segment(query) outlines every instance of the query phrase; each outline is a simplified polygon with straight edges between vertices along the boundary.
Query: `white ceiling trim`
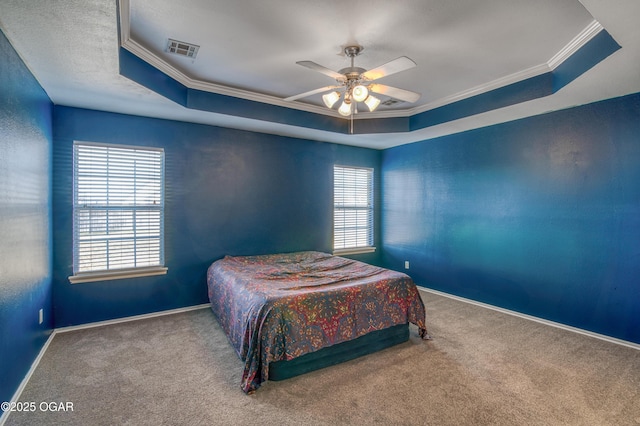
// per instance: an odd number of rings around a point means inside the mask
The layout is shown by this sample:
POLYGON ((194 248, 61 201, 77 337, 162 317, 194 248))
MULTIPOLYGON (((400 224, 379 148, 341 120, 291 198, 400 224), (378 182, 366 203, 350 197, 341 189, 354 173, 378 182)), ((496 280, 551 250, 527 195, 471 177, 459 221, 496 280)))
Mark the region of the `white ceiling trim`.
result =
POLYGON ((554 70, 567 59, 575 53, 601 31, 605 28, 601 25, 598 21, 594 20, 570 42, 547 62, 547 64, 551 70, 554 70))
POLYGON ((522 81, 554 70, 562 63, 587 43, 604 28, 598 21, 594 20, 570 42, 547 62, 512 74, 455 94, 412 109, 413 114, 427 111, 458 101, 522 81))
POLYGON ((549 65, 545 63, 518 72, 492 81, 458 93, 429 103, 422 106, 414 108, 415 113, 420 113, 468 98, 519 82, 545 73, 550 71, 549 65))
MULTIPOLYGON (((341 118, 337 111, 320 106, 296 102, 286 102, 281 98, 195 79, 189 77, 138 43, 130 37, 130 0, 118 0, 119 7, 120 33, 120 43, 122 47, 182 84, 188 88, 299 110, 341 118)), ((363 116, 356 116, 355 119, 403 118, 411 116, 522 81, 554 70, 604 29, 599 22, 594 20, 573 39, 547 62, 503 77, 461 92, 434 101, 421 106, 402 110, 396 110, 369 112, 363 116)))
POLYGON ((198 90, 254 101, 312 112, 340 117, 336 111, 326 108, 318 106, 306 104, 292 104, 292 102, 285 102, 281 98, 217 84, 194 79, 186 75, 179 70, 167 63, 138 43, 134 40, 130 39, 121 43, 122 47, 169 76, 183 85, 188 88, 198 90))
POLYGON ((134 40, 130 38, 130 0, 119 0, 120 26, 121 46, 127 50, 182 84, 188 88, 198 90, 264 103, 316 113, 337 117, 341 117, 336 111, 323 107, 306 104, 287 102, 278 97, 258 93, 199 80, 193 79, 186 75, 151 52, 134 40))

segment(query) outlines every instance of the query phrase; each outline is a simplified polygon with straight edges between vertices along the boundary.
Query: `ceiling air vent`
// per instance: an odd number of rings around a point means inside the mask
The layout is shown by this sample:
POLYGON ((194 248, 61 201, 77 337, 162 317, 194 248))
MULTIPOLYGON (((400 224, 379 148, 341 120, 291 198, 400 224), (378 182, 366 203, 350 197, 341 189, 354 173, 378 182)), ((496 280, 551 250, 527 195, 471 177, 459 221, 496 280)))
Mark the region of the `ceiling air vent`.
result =
POLYGON ((184 56, 195 59, 199 48, 199 46, 192 44, 171 39, 168 39, 168 42, 166 51, 178 55, 184 56))
POLYGON ((402 103, 403 101, 396 99, 391 98, 381 103, 381 105, 387 106, 391 106, 397 104, 402 103))

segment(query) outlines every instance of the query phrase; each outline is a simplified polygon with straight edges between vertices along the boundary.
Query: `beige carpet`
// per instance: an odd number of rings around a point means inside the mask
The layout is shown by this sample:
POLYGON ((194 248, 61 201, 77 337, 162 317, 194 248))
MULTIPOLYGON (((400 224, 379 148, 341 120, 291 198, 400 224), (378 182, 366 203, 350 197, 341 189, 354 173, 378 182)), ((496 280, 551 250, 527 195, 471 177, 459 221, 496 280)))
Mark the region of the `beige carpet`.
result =
POLYGON ((6 425, 164 425, 247 425, 252 424, 277 425, 626 425, 640 424, 640 351, 536 323, 432 294, 423 292, 432 341, 420 341, 413 326, 410 341, 375 354, 281 382, 268 382, 251 397, 242 393, 239 386, 242 366, 210 311, 206 309, 121 324, 57 334, 21 396, 20 402, 36 402, 36 412, 10 414, 6 425), (73 412, 46 412, 39 409, 41 402, 73 402, 73 412))

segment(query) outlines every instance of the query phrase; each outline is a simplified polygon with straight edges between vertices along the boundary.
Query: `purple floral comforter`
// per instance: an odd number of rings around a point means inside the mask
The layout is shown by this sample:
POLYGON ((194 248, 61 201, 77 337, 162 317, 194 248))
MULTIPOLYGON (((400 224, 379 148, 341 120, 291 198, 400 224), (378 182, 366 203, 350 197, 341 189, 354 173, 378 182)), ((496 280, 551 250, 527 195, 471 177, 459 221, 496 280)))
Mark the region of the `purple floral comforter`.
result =
POLYGON ((373 266, 357 261, 319 252, 298 252, 298 253, 235 257, 228 256, 213 263, 207 272, 208 294, 212 309, 232 345, 245 364, 241 385, 242 390, 247 393, 254 391, 268 378, 270 362, 289 360, 325 347, 357 338, 370 332, 410 322, 418 326, 421 336, 426 337, 424 305, 411 278, 405 274, 373 266))

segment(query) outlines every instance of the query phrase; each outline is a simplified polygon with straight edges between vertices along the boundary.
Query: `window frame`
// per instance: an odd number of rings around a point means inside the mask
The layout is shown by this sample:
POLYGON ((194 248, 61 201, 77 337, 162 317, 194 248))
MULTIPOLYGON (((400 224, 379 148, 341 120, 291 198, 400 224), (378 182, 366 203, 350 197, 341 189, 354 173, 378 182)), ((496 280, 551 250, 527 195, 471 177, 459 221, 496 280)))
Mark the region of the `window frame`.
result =
MULTIPOLYGON (((71 284, 159 275, 165 275, 168 270, 164 263, 164 233, 165 185, 165 156, 163 148, 154 147, 80 141, 74 141, 73 145, 72 162, 73 175, 72 180, 72 241, 73 259, 72 263, 73 273, 69 278, 71 284), (119 209, 129 209, 135 212, 140 211, 159 211, 159 245, 157 253, 159 260, 157 265, 147 265, 143 266, 109 269, 98 269, 83 271, 79 271, 78 262, 80 238, 78 232, 78 213, 83 210, 87 211, 93 208, 105 211, 115 211, 119 209), (160 199, 157 207, 155 207, 155 199, 153 204, 134 204, 120 205, 107 203, 103 205, 89 207, 85 205, 81 208, 78 202, 78 176, 77 151, 78 147, 111 148, 125 150, 134 150, 161 153, 159 176, 154 176, 153 180, 160 184, 160 199)), ((137 227, 134 223, 132 230, 135 234, 137 227)))
POLYGON ((333 168, 333 254, 340 255, 370 253, 376 251, 375 242, 375 169, 371 167, 353 166, 347 165, 335 164, 333 168), (367 245, 358 245, 346 247, 336 248, 336 238, 338 231, 336 217, 337 210, 362 210, 363 206, 350 206, 352 207, 339 206, 336 196, 336 175, 337 169, 365 170, 369 173, 368 179, 367 196, 367 205, 366 210, 369 218, 367 228, 368 240, 367 245))

